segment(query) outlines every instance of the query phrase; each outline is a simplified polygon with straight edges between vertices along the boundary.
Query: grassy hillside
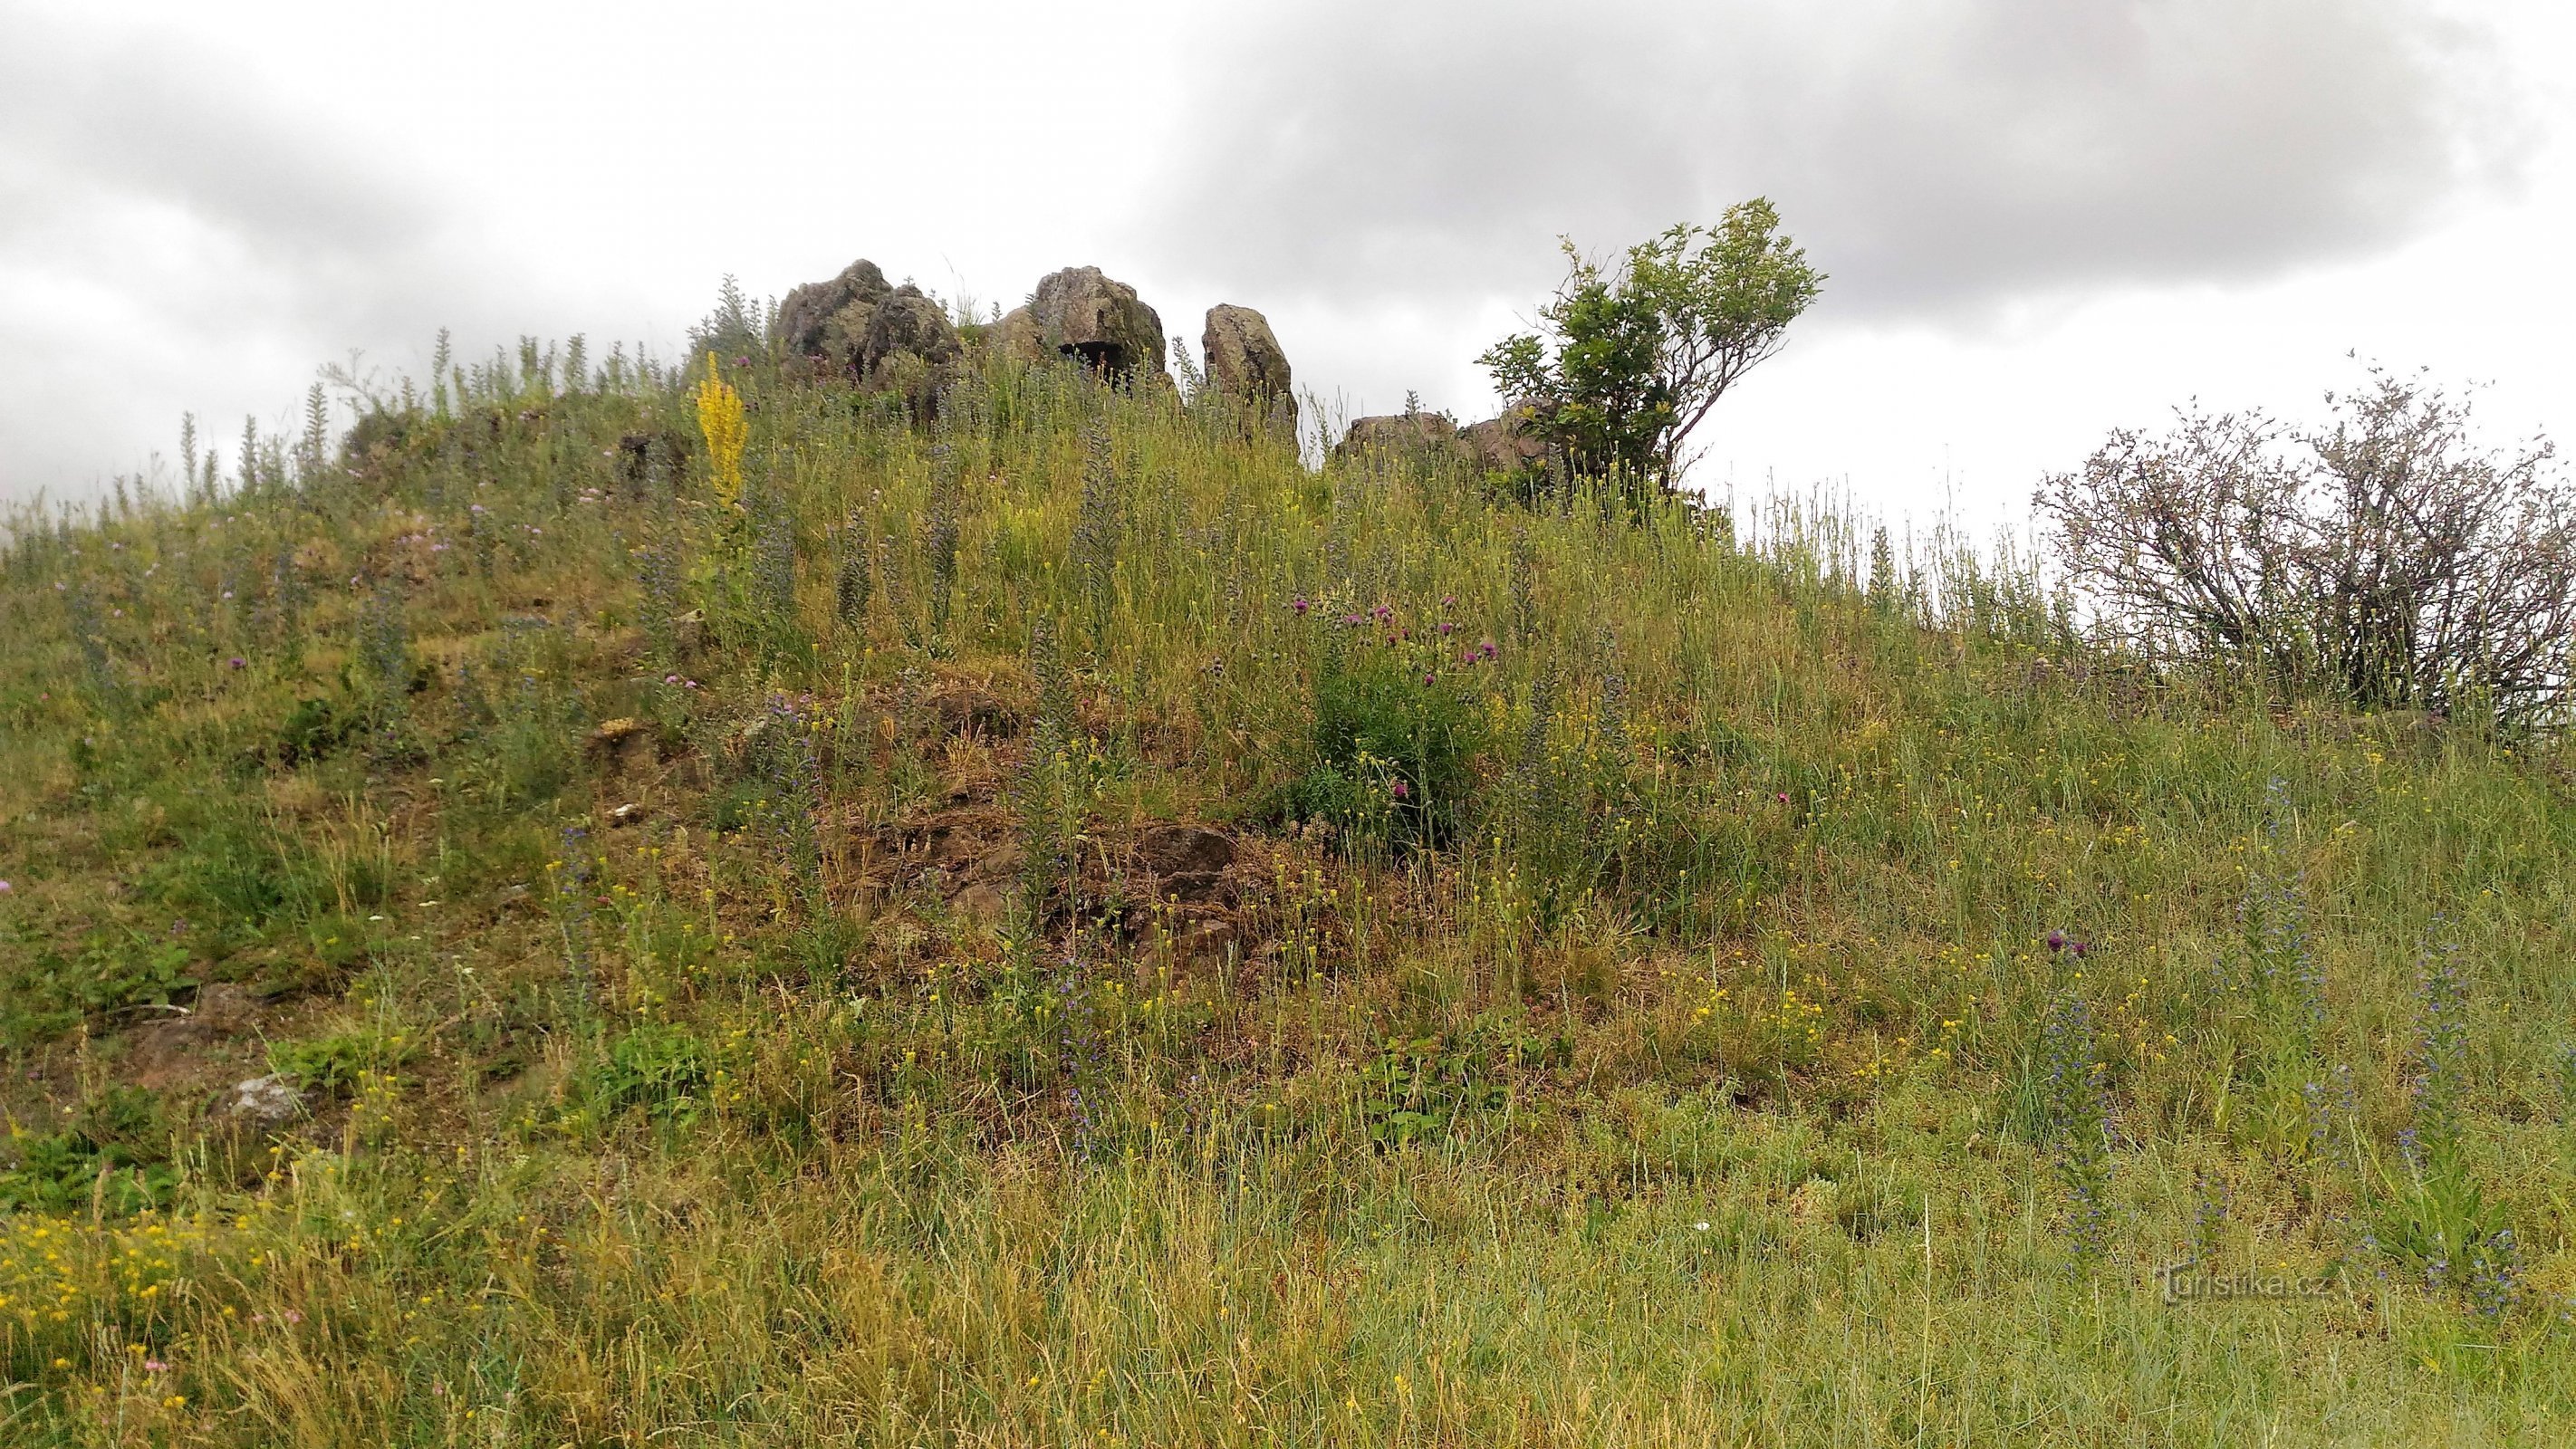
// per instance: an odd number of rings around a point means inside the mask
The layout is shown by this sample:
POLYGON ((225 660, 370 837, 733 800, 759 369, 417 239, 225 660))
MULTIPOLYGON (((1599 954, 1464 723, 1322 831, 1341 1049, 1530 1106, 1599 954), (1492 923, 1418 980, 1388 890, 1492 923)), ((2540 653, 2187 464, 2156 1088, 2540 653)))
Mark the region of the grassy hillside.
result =
POLYGON ((896 401, 729 367, 749 411, 738 480, 682 379, 553 369, 532 355, 371 416, 344 447, 253 445, 246 485, 18 531, 0 583, 0 1111, 0 1442, 63 1445, 2557 1443, 2576 1414, 2576 1085, 2570 760, 2557 746, 2249 698, 2089 651, 2038 588, 1955 557, 1871 570, 1834 520, 1778 516, 1754 548, 1717 513, 1497 501, 1478 480, 1383 455, 1324 467, 1224 405, 997 365, 918 419, 896 401), (272 1073, 273 1125, 233 1087, 272 1073))

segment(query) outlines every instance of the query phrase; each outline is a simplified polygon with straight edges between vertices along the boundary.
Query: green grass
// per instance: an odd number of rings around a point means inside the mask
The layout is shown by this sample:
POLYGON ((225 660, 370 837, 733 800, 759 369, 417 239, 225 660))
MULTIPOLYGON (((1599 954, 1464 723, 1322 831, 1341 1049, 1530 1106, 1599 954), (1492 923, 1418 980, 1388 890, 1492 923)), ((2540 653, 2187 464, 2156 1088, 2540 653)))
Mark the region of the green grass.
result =
POLYGON ((924 427, 878 398, 780 380, 762 363, 737 378, 752 406, 743 508, 710 503, 692 400, 662 375, 567 393, 504 364, 237 493, 20 523, 0 574, 0 1109, 0 1442, 40 1444, 1930 1444, 2559 1443, 2576 1413, 2576 1195, 2571 758, 2560 744, 2251 695, 2092 649, 2028 572, 1949 551, 1872 594, 1843 520, 1782 509, 1749 542, 1721 515, 1584 498, 1527 509, 1471 478, 1381 458, 1316 470, 1226 406, 994 364, 924 427), (272 1068, 310 1087, 311 1115, 274 1140, 243 1137, 210 1110, 213 1089, 272 1068), (2157 1270, 2195 1254, 2211 1274, 2318 1286, 2298 1297, 2167 1303, 2157 1270), (686 443, 690 472, 626 477, 619 439, 662 429, 686 443), (190 1037, 177 1012, 226 983, 255 1005, 248 1025, 190 1037), (1157 851, 1175 822, 1223 834, 1221 870, 1157 851))

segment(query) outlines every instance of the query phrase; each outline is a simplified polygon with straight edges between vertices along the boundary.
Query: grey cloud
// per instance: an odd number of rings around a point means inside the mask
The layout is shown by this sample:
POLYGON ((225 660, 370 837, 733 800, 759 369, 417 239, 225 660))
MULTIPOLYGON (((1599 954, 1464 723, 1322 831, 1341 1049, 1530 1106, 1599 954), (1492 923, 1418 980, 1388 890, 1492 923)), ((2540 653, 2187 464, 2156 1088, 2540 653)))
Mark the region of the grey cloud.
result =
MULTIPOLYGON (((39 31, 0 51, 0 144, 59 211, 83 196, 144 198, 182 209, 202 225, 230 233, 267 256, 302 257, 403 245, 433 218, 428 198, 395 188, 384 169, 323 118, 272 109, 254 85, 213 72, 150 40, 39 31)), ((43 225, 44 213, 13 208, 16 219, 0 218, 0 237, 43 225)))
POLYGON ((1757 193, 1770 195, 1833 281, 1828 301, 1846 317, 1981 313, 2002 302, 2100 282, 2245 279, 2380 247, 2414 233, 2464 192, 2511 173, 2523 153, 2483 36, 2401 0, 1858 0, 1724 0, 1688 8, 1617 0, 1589 5, 1375 5, 1338 0, 1290 19, 1240 24, 1207 34, 1192 68, 1191 133, 1161 177, 1145 238, 1173 268, 1279 294, 1354 298, 1491 295, 1551 281, 1556 234, 1604 248, 1757 193))
POLYGON ((293 406, 314 365, 359 345, 382 357, 452 320, 469 333, 497 334, 511 293, 449 186, 416 155, 369 139, 366 128, 315 112, 145 33, 73 27, 0 6, 12 39, 0 49, 0 298, 0 498, 85 491, 104 473, 134 469, 151 446, 169 447, 181 411, 193 410, 228 431, 245 411, 273 421, 293 406))

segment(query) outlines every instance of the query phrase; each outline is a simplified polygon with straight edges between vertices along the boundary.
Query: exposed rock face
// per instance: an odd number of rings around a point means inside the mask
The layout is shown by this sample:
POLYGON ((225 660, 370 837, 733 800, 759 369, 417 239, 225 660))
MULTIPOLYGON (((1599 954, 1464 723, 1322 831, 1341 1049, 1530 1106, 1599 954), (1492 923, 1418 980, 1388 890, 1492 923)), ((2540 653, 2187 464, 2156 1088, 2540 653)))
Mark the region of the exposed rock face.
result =
POLYGON ((1457 426, 1444 414, 1423 412, 1401 414, 1372 416, 1353 420, 1344 440, 1333 450, 1337 460, 1375 453, 1423 455, 1462 458, 1468 454, 1457 426))
POLYGON ((1261 404, 1291 394, 1291 367, 1264 316, 1256 310, 1231 304, 1220 304, 1207 311, 1202 343, 1207 382, 1222 393, 1261 404))
POLYGON ((1528 410, 1516 404, 1498 417, 1473 424, 1461 430, 1460 439, 1481 467, 1490 472, 1515 473, 1544 466, 1548 446, 1530 430, 1528 410))
POLYGON ((1167 377, 1162 326, 1158 313, 1142 301, 1133 287, 1106 277, 1096 266, 1057 270, 1041 280, 1030 303, 1004 317, 996 329, 995 345, 1022 357, 1041 358, 1050 350, 1079 357, 1094 369, 1113 374, 1141 373, 1167 377))
POLYGON ((856 365, 859 344, 875 308, 893 291, 881 271, 871 260, 859 259, 832 279, 797 286, 782 300, 774 324, 778 338, 791 355, 825 356, 844 368, 856 365))

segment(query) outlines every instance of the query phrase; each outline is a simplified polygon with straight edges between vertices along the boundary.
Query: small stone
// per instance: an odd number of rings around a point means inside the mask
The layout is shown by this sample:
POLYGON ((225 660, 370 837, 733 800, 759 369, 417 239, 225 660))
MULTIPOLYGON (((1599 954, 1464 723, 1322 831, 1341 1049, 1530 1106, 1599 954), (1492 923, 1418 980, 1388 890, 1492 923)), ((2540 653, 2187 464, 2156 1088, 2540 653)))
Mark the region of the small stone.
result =
POLYGON ((220 1095, 212 1115, 222 1127, 247 1136, 267 1136, 283 1129, 306 1114, 305 1096, 287 1077, 272 1074, 239 1082, 220 1095))

